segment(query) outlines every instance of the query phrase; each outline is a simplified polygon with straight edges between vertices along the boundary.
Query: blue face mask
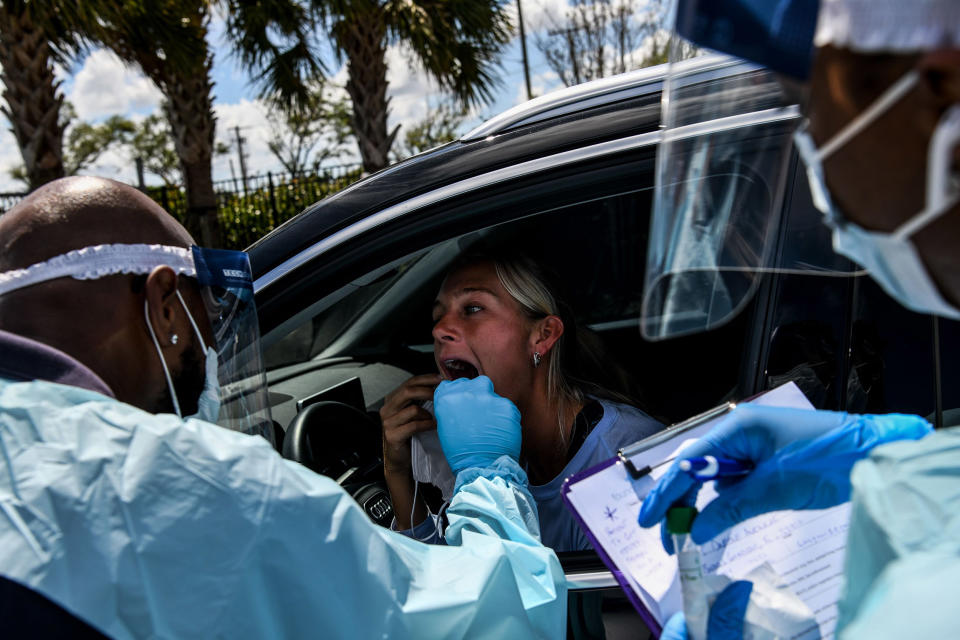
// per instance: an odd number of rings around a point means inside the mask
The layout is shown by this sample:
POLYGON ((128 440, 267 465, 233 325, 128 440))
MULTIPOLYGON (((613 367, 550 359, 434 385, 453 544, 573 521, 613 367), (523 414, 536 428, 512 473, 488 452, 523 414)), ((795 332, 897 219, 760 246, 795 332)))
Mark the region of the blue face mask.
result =
MULTIPOLYGON (((182 415, 172 380, 154 331, 149 319, 147 303, 145 299, 144 304, 145 319, 163 369, 176 415, 182 418, 193 418, 216 424, 219 417, 220 407, 220 391, 217 374, 218 368, 218 359, 216 350, 212 347, 206 347, 205 354, 205 379, 203 389, 198 399, 198 412, 187 416, 182 415)), ((203 345, 205 342, 196 324, 179 291, 175 292, 189 320, 199 344, 203 345)))
POLYGON ((913 311, 932 314, 952 319, 960 319, 960 310, 945 301, 930 276, 910 238, 915 233, 954 207, 960 200, 951 168, 953 150, 960 141, 960 105, 955 105, 944 114, 931 138, 928 154, 926 199, 925 208, 891 233, 866 230, 847 220, 831 201, 824 176, 822 161, 860 132, 912 88, 919 78, 912 71, 891 87, 872 105, 819 149, 807 131, 803 127, 794 134, 794 140, 801 158, 806 167, 814 205, 827 216, 827 224, 833 229, 833 246, 836 251, 864 267, 875 281, 891 296, 913 311))

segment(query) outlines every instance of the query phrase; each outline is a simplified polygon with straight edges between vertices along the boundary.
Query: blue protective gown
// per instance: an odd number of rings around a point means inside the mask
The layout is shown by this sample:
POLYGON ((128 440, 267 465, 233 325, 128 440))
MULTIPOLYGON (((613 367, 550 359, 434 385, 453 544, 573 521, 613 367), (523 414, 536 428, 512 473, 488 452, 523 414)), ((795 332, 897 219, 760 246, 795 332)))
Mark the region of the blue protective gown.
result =
POLYGON ((950 638, 958 635, 957 590, 960 583, 960 426, 937 431, 919 440, 889 443, 875 448, 868 457, 856 464, 851 475, 852 503, 845 572, 845 590, 839 606, 838 637, 844 640, 911 638, 950 638))
POLYGON ((0 382, 0 573, 42 593, 107 634, 117 638, 154 637, 180 638, 407 637, 562 637, 565 631, 566 590, 563 573, 554 553, 538 543, 535 505, 526 489, 524 472, 512 460, 500 458, 497 469, 468 469, 459 476, 460 486, 448 510, 447 546, 427 546, 375 525, 335 482, 280 457, 265 440, 197 421, 147 413, 90 390, 50 382, 0 382))

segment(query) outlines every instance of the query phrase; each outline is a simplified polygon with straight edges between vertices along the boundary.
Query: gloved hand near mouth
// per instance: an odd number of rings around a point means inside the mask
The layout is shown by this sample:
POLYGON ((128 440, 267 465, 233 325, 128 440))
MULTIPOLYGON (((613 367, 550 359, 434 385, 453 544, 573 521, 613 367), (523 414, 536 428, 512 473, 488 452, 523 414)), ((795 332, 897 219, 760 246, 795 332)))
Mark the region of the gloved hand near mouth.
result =
POLYGON ((507 456, 517 462, 521 449, 521 431, 519 410, 511 401, 496 394, 491 380, 484 375, 471 379, 464 378, 441 382, 434 393, 434 408, 440 442, 451 468, 455 474, 472 467, 491 467, 500 456, 507 456))

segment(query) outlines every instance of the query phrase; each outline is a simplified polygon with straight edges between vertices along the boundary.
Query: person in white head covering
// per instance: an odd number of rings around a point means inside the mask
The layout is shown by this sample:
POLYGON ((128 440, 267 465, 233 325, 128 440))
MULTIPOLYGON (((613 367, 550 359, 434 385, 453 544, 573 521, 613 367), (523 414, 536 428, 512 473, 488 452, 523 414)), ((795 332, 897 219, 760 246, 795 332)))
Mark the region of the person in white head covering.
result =
POLYGON ((960 203, 957 198, 960 130, 960 3, 953 0, 920 0, 912 2, 881 0, 822 0, 815 38, 816 51, 810 79, 807 134, 798 134, 798 147, 808 170, 818 206, 832 208, 834 217, 843 221, 834 231, 834 248, 866 268, 891 295, 912 310, 960 320, 960 265, 957 261, 957 245, 960 238, 960 203))
MULTIPOLYGON (((19 592, 42 597, 109 638, 366 638, 561 637, 566 623, 566 581, 555 553, 541 545, 536 505, 519 460, 522 433, 518 409, 494 392, 488 378, 441 384, 434 396, 439 436, 457 482, 447 514, 446 546, 426 546, 377 525, 339 484, 281 456, 256 427, 238 419, 254 408, 260 358, 251 271, 245 252, 196 248, 187 230, 145 195, 128 185, 93 177, 71 177, 42 186, 0 218, 0 514, 0 585, 20 585, 19 592), (230 389, 220 410, 220 384, 230 389), (231 404, 244 406, 231 416, 231 404)), ((50 614, 2 594, 3 637, 76 637, 74 630, 48 621, 50 614)), ((269 421, 268 405, 259 414, 269 421)))
MULTIPOLYGON (((810 181, 815 204, 826 214, 836 250, 863 266, 884 289, 908 308, 953 319, 960 318, 960 4, 957 0, 822 0, 805 50, 793 41, 774 42, 785 29, 777 18, 800 5, 817 10, 816 0, 781 0, 761 30, 762 12, 751 0, 702 3, 680 0, 677 27, 694 24, 703 34, 730 33, 710 27, 724 20, 716 4, 727 6, 730 25, 748 15, 748 27, 724 45, 716 40, 698 43, 752 59, 780 72, 790 67, 769 52, 797 50, 806 76, 803 110, 807 122, 794 137, 810 181), (756 42, 735 42, 741 35, 756 42)), ((960 577, 960 427, 935 431, 916 416, 859 416, 819 411, 780 412, 742 406, 696 445, 700 455, 722 455, 752 462, 755 471, 737 482, 718 488, 719 494, 695 519, 691 534, 697 544, 709 540, 733 524, 761 513, 788 508, 824 508, 852 499, 844 585, 836 631, 841 639, 955 636, 958 618, 953 600, 960 577)), ((672 467, 643 502, 638 521, 645 527, 661 523, 668 508, 696 496, 697 484, 672 467)), ((751 605, 750 589, 726 589, 713 603, 707 629, 710 640, 744 637, 744 614, 751 605)), ((688 637, 683 613, 669 620, 661 637, 675 640, 688 637)))

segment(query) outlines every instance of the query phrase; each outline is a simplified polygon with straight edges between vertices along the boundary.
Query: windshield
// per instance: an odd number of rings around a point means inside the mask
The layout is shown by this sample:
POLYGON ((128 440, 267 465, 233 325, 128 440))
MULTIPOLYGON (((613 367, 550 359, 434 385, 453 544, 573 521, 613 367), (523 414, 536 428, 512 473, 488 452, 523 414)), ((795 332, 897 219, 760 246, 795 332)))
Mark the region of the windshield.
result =
POLYGON ((354 329, 363 315, 379 297, 395 283, 421 256, 417 255, 405 259, 399 263, 385 266, 351 283, 321 300, 306 311, 298 315, 299 323, 280 338, 264 348, 264 362, 267 370, 308 361, 319 357, 339 338, 354 329))

